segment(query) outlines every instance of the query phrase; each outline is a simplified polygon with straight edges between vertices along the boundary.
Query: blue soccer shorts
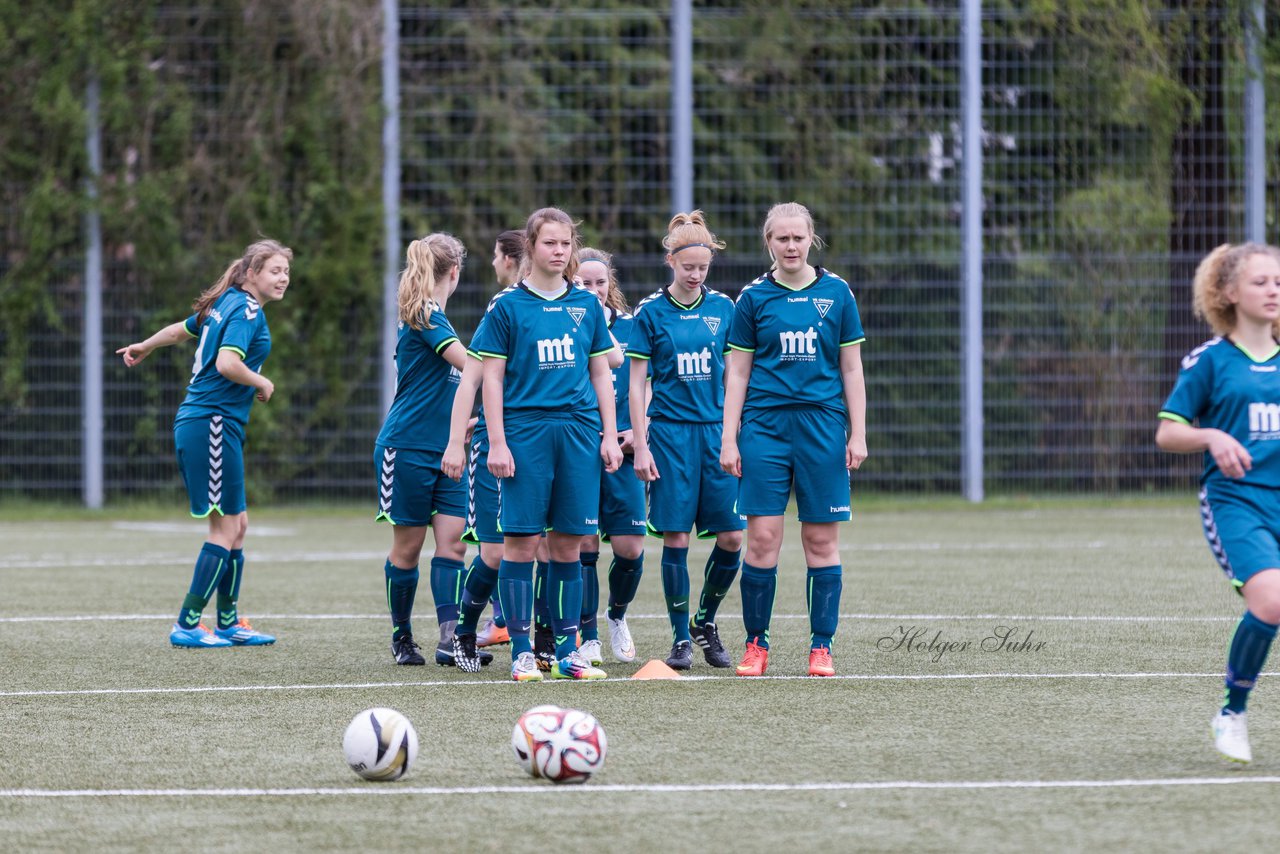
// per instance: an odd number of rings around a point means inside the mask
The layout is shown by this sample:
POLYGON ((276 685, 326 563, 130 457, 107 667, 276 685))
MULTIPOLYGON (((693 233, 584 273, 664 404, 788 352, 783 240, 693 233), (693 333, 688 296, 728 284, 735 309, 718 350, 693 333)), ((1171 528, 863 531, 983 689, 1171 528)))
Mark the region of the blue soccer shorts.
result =
POLYGON ((515 463, 515 475, 499 481, 500 510, 499 519, 504 535, 536 535, 549 530, 572 535, 593 535, 598 532, 600 483, 603 467, 600 455, 600 434, 596 427, 571 415, 567 418, 507 425, 507 443, 515 463))
POLYGON ((612 473, 602 472, 600 495, 599 532, 604 537, 635 535, 642 536, 646 533, 645 500, 645 484, 635 476, 633 457, 626 456, 618 470, 612 473))
POLYGON ((437 513, 462 518, 466 511, 465 486, 448 478, 441 470, 442 451, 397 449, 377 444, 374 457, 378 483, 378 512, 375 519, 388 521, 397 526, 424 527, 429 525, 433 516, 437 513))
POLYGON ((1268 569, 1280 569, 1280 490, 1234 482, 1212 481, 1200 491, 1200 505, 1203 531, 1212 552, 1226 576, 1238 590, 1258 572, 1268 569))
POLYGON ((737 506, 738 511, 748 516, 778 516, 785 514, 793 483, 800 521, 818 523, 850 520, 850 478, 846 463, 847 425, 843 415, 827 409, 808 407, 804 408, 753 410, 744 414, 738 440, 742 469, 737 506))
POLYGON ((705 538, 721 532, 744 530, 747 520, 734 508, 739 494, 737 479, 723 471, 719 464, 722 427, 720 423, 677 422, 655 419, 649 424, 649 444, 660 479, 649 483, 649 530, 659 535, 665 532, 684 533, 695 530, 698 536, 705 538))
POLYGON ((173 425, 177 460, 189 498, 191 515, 196 518, 206 518, 214 511, 225 517, 240 514, 247 509, 246 498, 243 448, 245 439, 242 424, 220 415, 186 419, 173 425))
POLYGON ((474 545, 485 543, 503 543, 503 534, 498 522, 499 502, 498 481, 488 469, 488 438, 486 433, 478 437, 474 436, 469 450, 466 477, 467 491, 466 527, 461 541, 474 545))

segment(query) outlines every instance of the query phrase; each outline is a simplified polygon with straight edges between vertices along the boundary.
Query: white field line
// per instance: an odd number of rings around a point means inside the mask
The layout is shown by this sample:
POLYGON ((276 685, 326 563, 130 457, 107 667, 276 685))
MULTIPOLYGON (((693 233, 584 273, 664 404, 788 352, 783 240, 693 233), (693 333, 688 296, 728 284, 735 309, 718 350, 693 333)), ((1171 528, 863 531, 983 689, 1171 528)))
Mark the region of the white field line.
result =
MULTIPOLYGON (((355 690, 402 688, 469 687, 512 687, 526 691, 530 689, 501 675, 485 680, 447 680, 275 685, 207 686, 40 690, 0 692, 0 698, 68 696, 104 696, 275 692, 280 691, 355 690)), ((1135 672, 1014 673, 1010 672, 935 674, 842 674, 831 677, 815 677, 796 675, 754 677, 751 681, 769 680, 778 681, 802 680, 814 684, 833 684, 844 681, 983 681, 1006 680, 1065 680, 1102 678, 1139 680, 1158 679, 1222 679, 1222 671, 1209 672, 1135 672)), ((746 681, 733 675, 717 676, 688 675, 670 681, 682 683, 728 681, 744 685, 746 681)), ((635 681, 628 677, 613 677, 591 682, 592 685, 629 683, 635 681)), ((498 666, 497 674, 505 674, 505 667, 498 666)), ((1280 674, 1262 673, 1270 679, 1280 674)))
MULTIPOLYGON (((1031 622, 1172 623, 1238 622, 1239 616, 1213 616, 1071 615, 959 614, 904 614, 851 612, 839 614, 841 619, 899 621, 986 621, 1031 622)), ((7 623, 147 621, 172 621, 173 614, 104 614, 100 615, 40 615, 0 617, 0 624, 7 623)), ((254 613, 253 620, 325 620, 336 621, 359 620, 388 620, 387 614, 291 614, 254 613)), ((668 614, 629 614, 627 620, 668 620, 668 614)), ((807 614, 773 614, 772 620, 808 620, 807 614)), ((723 612, 719 615, 726 619, 741 619, 741 613, 723 612)))
POLYGON ((372 784, 356 787, 306 788, 117 789, 0 789, 0 799, 71 798, 237 797, 242 798, 272 797, 276 798, 410 795, 559 794, 676 793, 759 792, 820 792, 910 790, 1109 789, 1278 784, 1280 776, 1251 776, 1084 780, 860 781, 838 782, 778 783, 635 784, 608 784, 577 786, 550 786, 533 784, 516 786, 432 787, 372 784))

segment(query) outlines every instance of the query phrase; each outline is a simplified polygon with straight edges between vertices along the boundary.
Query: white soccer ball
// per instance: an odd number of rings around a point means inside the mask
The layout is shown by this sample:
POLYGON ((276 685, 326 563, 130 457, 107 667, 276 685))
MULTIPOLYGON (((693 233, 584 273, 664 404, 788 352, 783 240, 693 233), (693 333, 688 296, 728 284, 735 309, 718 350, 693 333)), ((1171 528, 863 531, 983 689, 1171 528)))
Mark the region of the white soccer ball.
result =
POLYGON ((415 762, 418 751, 418 739, 415 729, 404 715, 390 708, 377 707, 363 711, 356 715, 346 729, 343 739, 343 752, 348 765, 360 776, 368 780, 381 781, 397 780, 404 776, 415 762))
POLYGON ((603 767, 607 745, 605 730, 589 712, 573 709, 564 709, 550 705, 533 707, 522 715, 514 727, 511 742, 516 759, 524 770, 535 778, 544 778, 556 783, 583 783, 603 767))

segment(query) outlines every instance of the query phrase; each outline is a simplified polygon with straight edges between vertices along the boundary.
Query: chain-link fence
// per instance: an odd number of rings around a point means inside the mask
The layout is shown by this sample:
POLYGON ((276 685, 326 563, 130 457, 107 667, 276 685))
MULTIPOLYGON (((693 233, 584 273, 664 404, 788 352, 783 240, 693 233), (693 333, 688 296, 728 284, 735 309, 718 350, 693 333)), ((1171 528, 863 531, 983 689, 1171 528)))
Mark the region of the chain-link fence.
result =
MULTIPOLYGON (((1200 461, 1159 454, 1152 445, 1155 417, 1182 353, 1209 334, 1189 314, 1191 270, 1216 243, 1242 240, 1244 58, 1240 8, 1180 0, 1161 8, 1109 2, 1094 9, 985 9, 982 21, 984 454, 985 490, 1146 490, 1191 484, 1200 461)), ((695 3, 693 17, 694 202, 728 246, 713 266, 709 285, 733 294, 767 267, 758 229, 770 204, 797 199, 810 207, 827 245, 820 261, 851 281, 864 316, 870 459, 855 479, 859 487, 883 492, 961 491, 961 12, 957 4, 695 3)), ((149 162, 119 128, 103 127, 109 177, 181 167, 173 192, 187 195, 172 239, 213 265, 187 268, 158 291, 156 270, 138 257, 153 240, 119 230, 108 242, 106 340, 111 351, 173 319, 257 228, 295 246, 295 296, 268 310, 279 349, 266 368, 288 396, 252 415, 249 452, 252 491, 291 498, 371 496, 372 449, 380 418, 377 384, 380 277, 376 197, 379 5, 367 0, 337 17, 307 3, 285 3, 270 26, 258 26, 263 3, 167 4, 152 14, 145 54, 165 88, 170 114, 191 136, 174 165, 149 162), (252 198, 255 146, 276 151, 277 201, 238 215, 226 199, 252 198), (218 205, 192 191, 206 172, 220 174, 218 205), (270 76, 251 79, 247 50, 271 58, 270 76), (310 87, 334 87, 312 114, 299 111, 310 87), (314 189, 331 170, 352 198, 314 189), (320 348, 316 336, 342 339, 320 348)), ((632 301, 669 282, 659 243, 672 210, 670 3, 415 5, 400 6, 401 199, 405 237, 443 229, 463 237, 471 256, 448 312, 466 339, 494 286, 488 263, 495 236, 544 204, 560 206, 582 221, 586 241, 612 252, 632 301)), ((76 237, 46 277, 52 298, 27 316, 25 347, 6 349, 6 411, 0 440, 0 493, 74 496, 80 487, 81 269, 76 237)), ((191 354, 176 347, 134 373, 109 362, 106 372, 106 486, 108 497, 179 487, 168 434, 191 354)), ((1267 191, 1275 203, 1276 157, 1269 155, 1267 191)), ((20 249, 10 229, 7 272, 20 249)))

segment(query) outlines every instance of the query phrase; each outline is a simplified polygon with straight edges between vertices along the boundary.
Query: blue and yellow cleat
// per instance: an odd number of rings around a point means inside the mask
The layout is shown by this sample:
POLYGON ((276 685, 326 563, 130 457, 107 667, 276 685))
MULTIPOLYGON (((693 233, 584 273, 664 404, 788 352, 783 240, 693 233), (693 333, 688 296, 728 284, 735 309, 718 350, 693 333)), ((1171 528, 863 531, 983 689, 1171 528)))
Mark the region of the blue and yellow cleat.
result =
POLYGON ((238 622, 227 628, 221 628, 215 631, 216 636, 234 645, 252 646, 273 644, 276 640, 275 636, 261 632, 253 628, 246 619, 241 618, 238 622))
POLYGON ((594 680, 603 679, 607 677, 606 671, 591 664, 580 651, 576 650, 564 658, 556 661, 551 667, 550 674, 553 679, 594 680))
POLYGON ((231 641, 218 636, 202 624, 190 629, 185 628, 174 622, 169 638, 171 644, 176 647, 185 648, 205 648, 228 647, 233 645, 231 641))

